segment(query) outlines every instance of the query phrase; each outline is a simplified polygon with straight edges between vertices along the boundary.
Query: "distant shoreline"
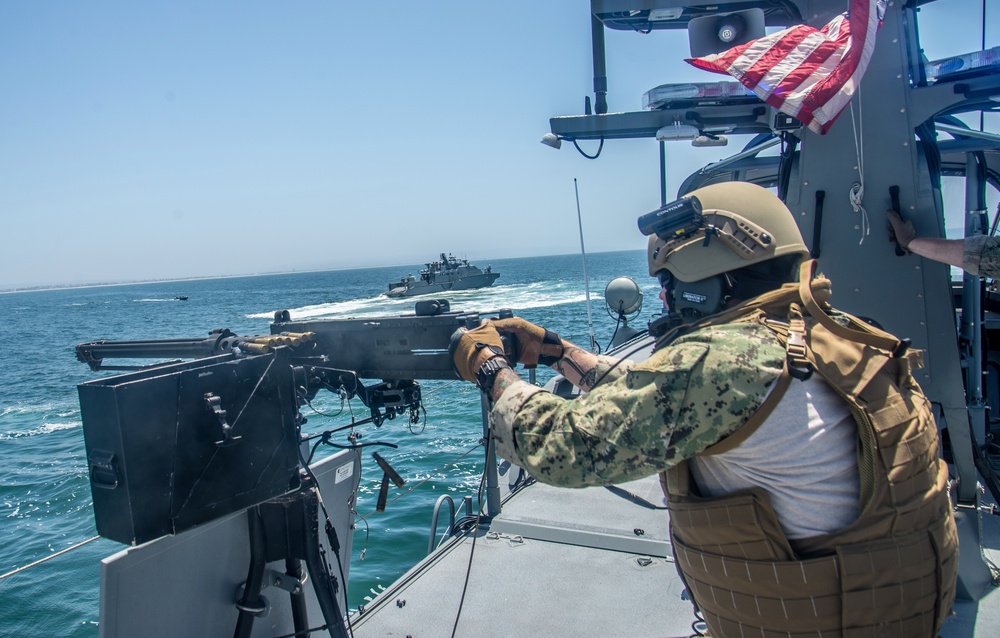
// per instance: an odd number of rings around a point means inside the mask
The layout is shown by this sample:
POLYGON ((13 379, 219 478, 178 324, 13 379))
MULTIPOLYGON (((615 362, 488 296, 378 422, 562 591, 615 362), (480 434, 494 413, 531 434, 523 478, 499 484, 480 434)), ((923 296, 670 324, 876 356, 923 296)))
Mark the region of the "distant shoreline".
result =
POLYGON ((341 268, 328 268, 305 270, 277 271, 243 274, 200 276, 175 278, 128 281, 118 282, 78 284, 50 285, 0 290, 0 294, 8 294, 79 289, 170 283, 255 277, 303 274, 357 270, 373 268, 382 268, 409 267, 413 264, 403 264, 401 265, 345 267, 341 268))
POLYGON ((413 264, 402 264, 400 265, 376 266, 366 266, 304 270, 279 271, 245 274, 219 275, 130 281, 101 283, 54 285, 0 290, 0 294, 7 294, 65 290, 155 284, 227 279, 304 274, 369 269, 405 267, 409 267, 413 264))
POLYGON ((146 280, 100 283, 54 285, 20 288, 0 290, 0 294, 9 294, 65 290, 125 286, 183 282, 267 276, 301 274, 306 273, 329 272, 340 270, 351 270, 356 268, 342 268, 340 269, 329 269, 282 271, 246 274, 203 276, 191 277, 146 280))
MULTIPOLYGON (((284 271, 242 274, 202 276, 143 280, 100 283, 73 284, 59 285, 43 285, 20 288, 0 289, 0 295, 37 292, 124 286, 170 283, 251 277, 291 275, 369 269, 411 267, 416 264, 396 264, 381 266, 365 266, 284 271)), ((521 257, 499 258, 500 259, 528 259, 542 257, 554 257, 570 255, 575 253, 565 253, 561 255, 537 255, 521 257)), ((609 252, 632 252, 633 248, 623 250, 597 251, 587 254, 599 254, 609 252)))

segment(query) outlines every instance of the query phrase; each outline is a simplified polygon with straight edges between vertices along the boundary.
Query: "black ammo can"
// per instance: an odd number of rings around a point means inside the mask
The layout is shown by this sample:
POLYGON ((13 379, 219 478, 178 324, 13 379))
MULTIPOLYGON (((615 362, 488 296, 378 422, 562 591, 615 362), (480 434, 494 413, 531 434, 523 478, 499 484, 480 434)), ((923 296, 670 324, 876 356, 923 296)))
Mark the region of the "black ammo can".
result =
POLYGON ((271 354, 241 358, 229 354, 182 363, 169 364, 79 384, 78 388, 97 530, 101 536, 127 544, 138 544, 181 531, 284 494, 298 486, 297 409, 291 367, 271 354))

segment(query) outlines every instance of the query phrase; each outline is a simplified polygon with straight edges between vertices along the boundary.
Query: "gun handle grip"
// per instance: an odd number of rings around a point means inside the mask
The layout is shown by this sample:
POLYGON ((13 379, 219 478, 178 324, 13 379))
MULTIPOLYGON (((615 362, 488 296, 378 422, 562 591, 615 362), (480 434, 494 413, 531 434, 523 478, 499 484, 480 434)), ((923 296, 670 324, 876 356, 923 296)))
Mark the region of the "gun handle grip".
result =
POLYGON ((503 332, 500 334, 505 356, 512 365, 516 365, 518 363, 517 359, 518 349, 517 339, 515 333, 503 332))

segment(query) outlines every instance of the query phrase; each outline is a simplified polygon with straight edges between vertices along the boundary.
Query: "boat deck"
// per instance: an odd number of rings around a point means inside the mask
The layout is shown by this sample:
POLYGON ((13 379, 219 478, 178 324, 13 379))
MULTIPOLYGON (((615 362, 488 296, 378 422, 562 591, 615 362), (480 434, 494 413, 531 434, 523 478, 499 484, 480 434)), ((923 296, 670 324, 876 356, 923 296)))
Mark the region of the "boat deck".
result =
MULTIPOLYGON (((512 495, 504 504, 502 512, 481 533, 452 539, 372 601, 362 616, 352 616, 352 628, 355 638, 381 636, 475 636, 479 637, 540 636, 690 636, 695 619, 672 560, 667 528, 668 516, 656 477, 611 488, 562 489, 534 483, 512 495), (463 585, 468 571, 468 582, 463 601, 463 585)), ((1000 594, 994 589, 978 602, 960 601, 941 634, 945 637, 992 637, 1000 619, 1000 594)), ((984 546, 991 561, 1000 560, 1000 516, 984 520, 984 546)))
POLYGON ((690 604, 680 598, 683 588, 670 558, 666 510, 656 477, 615 487, 569 490, 534 484, 512 495, 486 531, 453 540, 419 564, 373 601, 362 616, 352 618, 353 636, 449 636, 458 618, 457 636, 601 636, 619 634, 634 636, 689 636, 694 618, 690 604), (469 581, 462 601, 463 583, 469 569, 469 581))

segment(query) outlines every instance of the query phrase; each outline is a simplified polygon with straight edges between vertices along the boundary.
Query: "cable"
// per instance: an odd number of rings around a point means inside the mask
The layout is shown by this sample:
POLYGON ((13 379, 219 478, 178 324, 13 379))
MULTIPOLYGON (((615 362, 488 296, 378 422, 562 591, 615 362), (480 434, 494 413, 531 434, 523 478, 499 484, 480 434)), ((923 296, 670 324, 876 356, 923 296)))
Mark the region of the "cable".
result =
POLYGON ((623 317, 622 313, 618 313, 617 316, 615 328, 609 343, 607 351, 605 351, 605 355, 611 349, 611 345, 614 341, 621 326, 623 317))
MULTIPOLYGON (((351 638, 354 638, 353 629, 350 618, 350 614, 347 608, 348 594, 348 581, 344 574, 343 565, 339 551, 334 553, 337 558, 338 569, 344 589, 344 595, 345 609, 343 610, 344 616, 344 621, 346 624, 351 638)), ((326 518, 326 528, 329 540, 332 544, 333 540, 329 538, 330 532, 333 528, 332 524, 324 507, 323 506, 324 515, 326 518)), ((320 500, 321 506, 323 501, 320 500)))
POLYGON ((53 559, 88 544, 102 537, 98 535, 38 560, 0 575, 0 581, 53 559))
POLYGON ((605 139, 602 137, 600 140, 599 148, 594 155, 589 155, 580 148, 575 138, 573 141, 574 146, 578 152, 586 158, 592 160, 597 159, 600 155, 602 151, 605 139))
POLYGON ((366 529, 365 534, 365 539, 363 548, 359 555, 359 560, 363 561, 365 557, 367 551, 369 539, 370 531, 370 527, 366 517, 359 514, 356 509, 353 509, 353 513, 356 518, 360 518, 365 524, 366 529))
POLYGON ((419 407, 423 414, 423 422, 421 426, 420 430, 415 432, 413 429, 414 422, 413 418, 413 414, 411 412, 411 418, 407 426, 409 431, 413 435, 417 435, 421 434, 425 431, 427 422, 427 412, 423 405, 422 401, 419 407))
POLYGON ((335 413, 326 413, 321 411, 314 407, 309 399, 304 392, 300 396, 304 403, 315 413, 321 416, 330 417, 330 418, 339 416, 343 413, 346 402, 345 393, 341 392, 335 392, 332 388, 327 387, 330 391, 340 395, 341 399, 341 405, 339 410, 335 413))
MULTIPOLYGON (((319 488, 319 483, 317 478, 303 457, 301 445, 297 447, 299 459, 302 464, 303 469, 311 480, 315 490, 317 501, 323 513, 325 521, 325 529, 327 533, 327 539, 336 558, 344 592, 345 608, 348 600, 348 583, 344 576, 342 561, 339 550, 339 543, 334 542, 334 539, 330 536, 333 526, 326 509, 319 488)), ((354 638, 352 625, 350 621, 350 614, 344 610, 344 620, 351 638, 354 638)), ((329 564, 326 564, 326 572, 330 571, 329 564)), ((320 546, 320 552, 325 556, 320 546)), ((314 578, 320 576, 313 574, 314 578)))
POLYGON ((272 356, 267 366, 254 387, 243 406, 230 427, 234 432, 236 426, 247 407, 267 375, 276 358, 272 356))
POLYGON ((482 517, 483 503, 483 493, 487 475, 489 468, 484 464, 484 469, 481 478, 478 493, 479 506, 477 512, 472 543, 461 595, 457 612, 451 635, 454 638, 456 634, 458 624, 460 619, 469 582, 478 533, 479 526, 482 517))
MULTIPOLYGON (((321 437, 312 447, 306 463, 311 464, 316 451, 321 444, 325 444, 338 449, 361 449, 366 447, 379 446, 383 446, 398 449, 398 445, 392 443, 380 441, 348 445, 337 444, 329 441, 326 435, 334 433, 332 431, 323 432, 321 437)), ((316 437, 304 437, 303 441, 309 440, 316 437)))
POLYGON ((427 418, 427 412, 425 408, 423 399, 460 381, 460 379, 455 379, 444 384, 434 389, 421 394, 420 410, 423 412, 423 423, 419 431, 413 431, 413 423, 412 419, 408 427, 411 434, 416 435, 422 434, 426 428, 427 418))
POLYGON ((455 379, 444 384, 434 389, 427 392, 422 393, 422 396, 425 397, 431 395, 452 385, 459 382, 462 379, 455 379))

